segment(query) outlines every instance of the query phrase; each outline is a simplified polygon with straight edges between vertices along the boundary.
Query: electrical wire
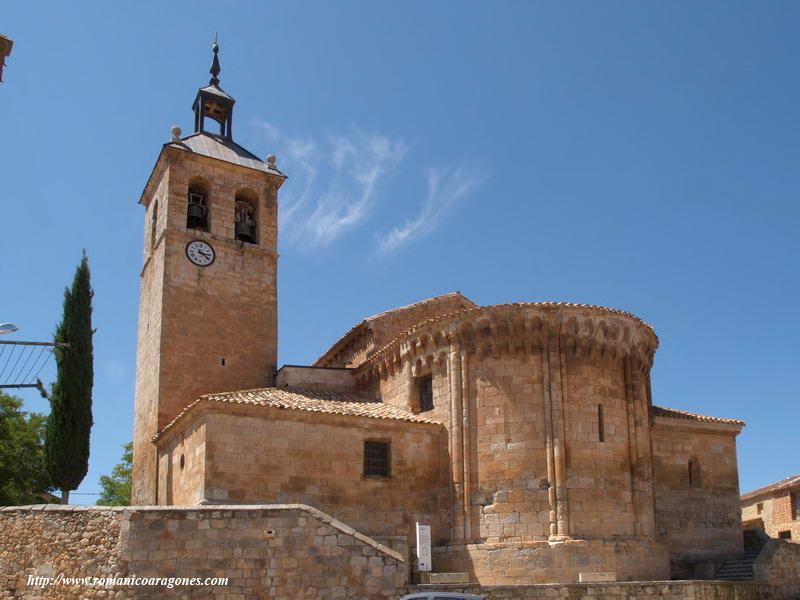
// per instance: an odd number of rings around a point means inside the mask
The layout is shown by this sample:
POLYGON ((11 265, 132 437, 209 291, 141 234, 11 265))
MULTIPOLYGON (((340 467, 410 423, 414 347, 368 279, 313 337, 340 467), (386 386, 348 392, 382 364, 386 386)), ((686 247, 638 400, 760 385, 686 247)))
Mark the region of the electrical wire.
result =
POLYGON ((12 382, 16 379, 18 379, 21 374, 25 369, 34 351, 35 346, 28 346, 26 353, 24 348, 20 354, 20 357, 17 361, 18 364, 24 355, 25 359, 17 372, 16 364, 10 375, 10 378, 12 382))
POLYGON ((41 346, 38 354, 31 365, 29 369, 21 380, 21 384, 34 383, 34 381, 29 379, 30 376, 36 366, 40 360, 43 354, 48 350, 48 346, 41 346))
POLYGON ((40 366, 34 377, 34 381, 38 381, 39 375, 42 370, 46 364, 47 364, 49 359, 53 354, 52 348, 50 348, 50 352, 40 366))
MULTIPOLYGON (((9 364, 14 357, 16 348, 19 346, 12 346, 11 350, 2 371, 0 371, 0 381, 4 375, 9 364)), ((19 360, 19 356, 15 362, 11 372, 16 368, 16 365, 19 360)), ((21 352, 20 355, 21 358, 21 352)))

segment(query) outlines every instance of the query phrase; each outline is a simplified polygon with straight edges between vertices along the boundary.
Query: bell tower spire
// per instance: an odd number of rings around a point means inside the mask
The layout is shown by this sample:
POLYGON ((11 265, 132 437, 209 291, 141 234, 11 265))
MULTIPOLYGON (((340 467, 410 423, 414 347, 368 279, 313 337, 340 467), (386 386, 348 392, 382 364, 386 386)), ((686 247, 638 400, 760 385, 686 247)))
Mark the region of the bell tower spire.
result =
POLYGON ((212 46, 213 58, 210 72, 212 76, 208 86, 199 89, 191 109, 195 112, 195 133, 205 132, 205 118, 211 118, 220 125, 220 135, 227 139, 232 140, 232 125, 233 107, 236 100, 219 87, 219 75, 221 68, 219 58, 219 46, 215 37, 215 41, 212 46))
POLYGON ((212 47, 212 50, 214 55, 211 68, 209 72, 211 73, 212 77, 210 81, 210 84, 215 86, 219 84, 218 76, 221 71, 220 63, 218 58, 219 46, 217 42, 217 37, 215 33, 215 41, 212 47))

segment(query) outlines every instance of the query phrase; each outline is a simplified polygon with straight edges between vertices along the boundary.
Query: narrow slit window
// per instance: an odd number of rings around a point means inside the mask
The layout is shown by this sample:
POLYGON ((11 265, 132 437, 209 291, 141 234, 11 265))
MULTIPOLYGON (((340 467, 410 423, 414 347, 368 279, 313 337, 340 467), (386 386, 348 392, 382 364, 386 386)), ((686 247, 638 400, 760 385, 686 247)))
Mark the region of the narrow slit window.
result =
POLYGON ((377 477, 388 478, 390 475, 390 444, 387 442, 364 441, 364 456, 363 473, 365 477, 377 477))
POLYGON ((154 203, 152 212, 151 221, 151 242, 150 244, 151 250, 155 247, 157 231, 158 209, 158 199, 154 203))
POLYGON ((425 412, 434 409, 433 396, 432 376, 431 375, 419 378, 417 383, 418 387, 419 401, 420 412, 425 412))
POLYGON ((691 458, 688 463, 688 474, 689 486, 692 487, 697 488, 701 487, 701 475, 699 461, 695 458, 691 458))
POLYGON ((598 430, 598 442, 605 442, 604 412, 603 405, 598 403, 597 408, 598 430))

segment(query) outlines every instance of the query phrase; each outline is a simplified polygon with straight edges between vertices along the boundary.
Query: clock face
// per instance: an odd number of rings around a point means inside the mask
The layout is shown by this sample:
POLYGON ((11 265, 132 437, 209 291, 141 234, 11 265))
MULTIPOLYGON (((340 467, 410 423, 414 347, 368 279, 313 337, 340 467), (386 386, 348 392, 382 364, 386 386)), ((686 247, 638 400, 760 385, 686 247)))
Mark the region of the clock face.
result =
POLYGON ((209 266, 215 261, 215 251, 211 245, 201 240, 193 240, 188 243, 186 247, 186 254, 191 262, 199 266, 209 266))

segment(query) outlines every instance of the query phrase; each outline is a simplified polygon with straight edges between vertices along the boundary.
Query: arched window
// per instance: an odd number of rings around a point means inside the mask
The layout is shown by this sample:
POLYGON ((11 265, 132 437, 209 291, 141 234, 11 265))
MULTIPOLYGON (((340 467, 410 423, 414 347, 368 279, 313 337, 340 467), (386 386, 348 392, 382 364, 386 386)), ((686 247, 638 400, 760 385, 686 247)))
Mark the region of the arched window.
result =
POLYGON ((208 231, 208 187, 199 180, 193 180, 189 185, 187 203, 187 228, 208 231))
POLYGON ((235 197, 235 236, 236 240, 255 244, 257 241, 257 224, 256 201, 252 194, 244 192, 238 192, 235 197))
POLYGON ((689 486, 692 487, 698 488, 702 486, 701 477, 701 473, 698 459, 694 457, 689 460, 688 465, 688 476, 689 486))

